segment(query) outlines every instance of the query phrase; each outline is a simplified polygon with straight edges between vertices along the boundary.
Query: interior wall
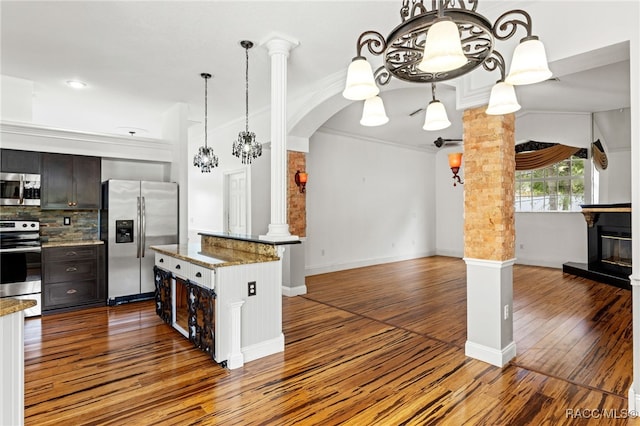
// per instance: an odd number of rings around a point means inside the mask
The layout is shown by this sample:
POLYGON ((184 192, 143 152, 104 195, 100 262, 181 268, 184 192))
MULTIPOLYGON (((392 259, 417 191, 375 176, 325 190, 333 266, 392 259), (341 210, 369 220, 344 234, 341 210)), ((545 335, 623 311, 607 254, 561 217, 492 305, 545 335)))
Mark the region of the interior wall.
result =
POLYGON ((631 149, 623 151, 607 152, 608 165, 607 169, 598 172, 599 176, 599 203, 603 204, 626 203, 631 202, 631 188, 632 184, 631 171, 631 149))
POLYGON ((251 168, 249 186, 251 206, 247 213, 251 215, 251 233, 255 235, 264 235, 270 219, 270 161, 271 151, 267 148, 270 141, 270 115, 262 111, 249 119, 250 130, 256 133, 256 140, 263 145, 263 154, 250 165, 243 165, 241 159, 232 155, 232 144, 237 138, 240 131, 244 130, 244 118, 214 129, 208 128, 207 142, 214 150, 219 159, 219 166, 208 173, 202 173, 199 168, 193 166, 193 158, 200 146, 204 145, 204 125, 202 124, 189 128, 188 157, 188 201, 189 207, 188 230, 189 243, 196 243, 200 241, 198 232, 224 232, 224 171, 238 170, 244 167, 251 168))
MULTIPOLYGON (((435 182, 436 236, 436 251, 438 255, 457 257, 463 258, 464 240, 464 185, 458 184, 454 186, 453 174, 448 164, 448 154, 454 152, 462 152, 462 145, 457 146, 444 146, 436 153, 435 162, 435 182)), ((464 182, 464 154, 459 174, 464 182)))
POLYGON ((433 172, 434 154, 318 131, 311 139, 307 163, 309 178, 307 186, 307 217, 306 274, 310 275, 375 264, 421 257, 435 254, 435 221, 433 172))

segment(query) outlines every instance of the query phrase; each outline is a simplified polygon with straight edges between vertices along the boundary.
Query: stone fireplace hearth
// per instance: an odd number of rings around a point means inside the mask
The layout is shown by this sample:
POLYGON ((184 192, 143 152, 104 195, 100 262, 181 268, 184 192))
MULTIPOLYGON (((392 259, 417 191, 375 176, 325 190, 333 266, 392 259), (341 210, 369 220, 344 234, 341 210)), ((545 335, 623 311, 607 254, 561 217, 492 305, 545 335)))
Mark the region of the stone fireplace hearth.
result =
POLYGON ((632 270, 631 236, 631 203, 623 204, 595 205, 582 205, 582 210, 587 224, 588 246, 588 264, 568 262, 563 265, 563 272, 585 277, 597 281, 631 290, 629 276, 632 270))

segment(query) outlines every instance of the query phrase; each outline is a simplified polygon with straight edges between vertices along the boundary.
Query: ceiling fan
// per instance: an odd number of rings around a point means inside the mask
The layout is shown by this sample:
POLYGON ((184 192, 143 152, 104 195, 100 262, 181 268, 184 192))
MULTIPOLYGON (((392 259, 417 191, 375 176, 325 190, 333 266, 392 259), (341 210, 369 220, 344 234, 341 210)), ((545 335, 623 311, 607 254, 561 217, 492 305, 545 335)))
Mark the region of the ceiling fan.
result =
POLYGON ((434 145, 438 148, 440 148, 445 145, 458 145, 464 140, 460 139, 443 139, 442 137, 438 137, 434 142, 434 145))

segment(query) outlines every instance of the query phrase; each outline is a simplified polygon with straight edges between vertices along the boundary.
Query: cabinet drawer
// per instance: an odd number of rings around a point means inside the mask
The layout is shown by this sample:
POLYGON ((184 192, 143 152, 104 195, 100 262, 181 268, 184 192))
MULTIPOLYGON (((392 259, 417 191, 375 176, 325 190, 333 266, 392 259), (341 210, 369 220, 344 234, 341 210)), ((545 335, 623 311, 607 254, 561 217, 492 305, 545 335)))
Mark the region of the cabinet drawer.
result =
POLYGON ((87 281, 66 282, 46 284, 43 287, 43 304, 45 309, 64 305, 69 306, 80 305, 98 301, 98 282, 95 280, 89 280, 87 281))
POLYGON ((174 263, 173 263, 175 259, 173 257, 169 256, 159 253, 155 252, 155 265, 161 268, 170 271, 174 270, 173 269, 174 263))
POLYGON ((44 279, 45 283, 52 283, 68 281, 77 281, 93 279, 97 278, 97 262, 94 260, 83 260, 79 261, 72 261, 49 263, 45 265, 45 275, 44 279))
POLYGON ((189 273, 188 279, 193 282, 198 284, 203 287, 211 289, 214 289, 215 285, 214 274, 214 270, 209 269, 195 264, 190 264, 189 273))
POLYGON ((73 246, 71 247, 58 247, 46 248, 43 250, 45 258, 45 262, 52 262, 74 260, 82 260, 86 259, 95 260, 97 257, 97 246, 73 246))
POLYGON ((190 263, 186 261, 176 258, 158 253, 156 253, 155 258, 155 265, 167 271, 171 272, 175 275, 184 278, 188 278, 189 271, 189 267, 190 263))

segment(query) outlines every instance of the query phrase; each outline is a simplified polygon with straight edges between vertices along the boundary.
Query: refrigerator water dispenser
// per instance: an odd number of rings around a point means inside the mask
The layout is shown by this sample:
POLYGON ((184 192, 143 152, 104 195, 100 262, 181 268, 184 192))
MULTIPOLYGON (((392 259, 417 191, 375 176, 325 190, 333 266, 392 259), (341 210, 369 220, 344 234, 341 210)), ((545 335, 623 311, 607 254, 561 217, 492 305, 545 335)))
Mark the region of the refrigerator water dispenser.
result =
POLYGON ((116 220, 115 229, 116 230, 115 241, 117 243, 133 243, 133 220, 116 220))

